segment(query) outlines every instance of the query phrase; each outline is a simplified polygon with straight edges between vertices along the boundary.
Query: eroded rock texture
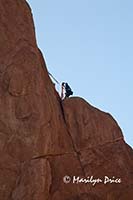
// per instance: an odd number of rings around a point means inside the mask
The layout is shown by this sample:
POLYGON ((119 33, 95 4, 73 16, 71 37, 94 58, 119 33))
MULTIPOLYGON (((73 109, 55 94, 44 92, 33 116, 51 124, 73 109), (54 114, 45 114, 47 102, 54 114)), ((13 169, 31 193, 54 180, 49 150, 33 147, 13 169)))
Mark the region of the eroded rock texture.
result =
POLYGON ((120 128, 111 116, 93 107, 80 98, 73 98, 67 99, 62 102, 49 77, 43 56, 37 46, 36 42, 33 22, 30 8, 25 0, 0 0, 0 200, 128 200, 132 199, 133 193, 133 154, 132 150, 124 141, 120 128), (122 184, 109 184, 105 185, 102 183, 92 186, 92 184, 73 184, 72 181, 73 176, 82 178, 86 178, 92 176, 103 179, 106 176, 113 177, 113 176, 121 178, 122 184), (63 177, 67 175, 71 177, 71 182, 67 184, 63 182, 63 177))

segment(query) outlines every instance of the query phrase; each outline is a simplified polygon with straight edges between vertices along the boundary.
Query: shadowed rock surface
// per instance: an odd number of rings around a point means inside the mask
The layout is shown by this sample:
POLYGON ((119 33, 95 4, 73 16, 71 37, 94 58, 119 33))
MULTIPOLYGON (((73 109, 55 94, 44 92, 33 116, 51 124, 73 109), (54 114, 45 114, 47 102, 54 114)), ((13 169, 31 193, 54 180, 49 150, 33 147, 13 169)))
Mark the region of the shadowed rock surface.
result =
MULTIPOLYGON (((42 55, 36 43, 34 28, 31 11, 25 0, 0 0, 0 159, 0 200, 131 200, 133 195, 133 151, 125 142, 121 130, 116 122, 110 115, 95 108, 82 99, 77 97, 67 99, 62 102, 51 81, 42 55), (82 183, 76 184, 72 183, 73 176, 83 178, 92 177, 104 180, 104 176, 121 178, 122 183, 103 184, 103 182, 95 185, 82 183), (70 183, 64 183, 62 178, 67 175, 71 177, 70 183)), ((68 182, 70 178, 66 178, 68 182)))

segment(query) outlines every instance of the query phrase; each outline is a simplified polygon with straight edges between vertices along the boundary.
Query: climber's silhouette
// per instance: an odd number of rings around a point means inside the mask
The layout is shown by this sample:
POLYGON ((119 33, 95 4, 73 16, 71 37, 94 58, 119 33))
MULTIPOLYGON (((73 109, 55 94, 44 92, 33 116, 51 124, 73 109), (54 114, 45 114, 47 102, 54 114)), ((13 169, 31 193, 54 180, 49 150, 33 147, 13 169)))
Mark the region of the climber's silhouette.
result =
MULTIPOLYGON (((63 82, 62 84, 61 95, 61 99, 67 98, 71 95, 73 95, 73 92, 68 84, 68 83, 63 82)), ((56 83, 60 85, 60 84, 54 76, 49 72, 48 73, 56 83)), ((55 85, 53 82, 54 86, 55 88, 55 85)), ((56 94, 57 96, 57 93, 56 94)))
POLYGON ((64 98, 68 98, 70 95, 73 95, 73 92, 68 84, 68 83, 63 82, 62 85, 62 89, 61 96, 62 100, 64 98), (64 97, 64 93, 65 93, 65 97, 64 97))

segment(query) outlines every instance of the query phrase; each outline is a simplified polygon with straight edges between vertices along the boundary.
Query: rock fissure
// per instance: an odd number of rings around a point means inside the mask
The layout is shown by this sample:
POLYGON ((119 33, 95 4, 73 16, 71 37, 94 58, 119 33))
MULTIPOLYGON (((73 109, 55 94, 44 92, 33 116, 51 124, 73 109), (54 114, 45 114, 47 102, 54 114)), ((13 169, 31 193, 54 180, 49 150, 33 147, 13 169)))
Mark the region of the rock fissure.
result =
POLYGON ((50 157, 64 156, 65 155, 74 154, 74 152, 69 153, 71 152, 66 153, 68 152, 64 153, 60 153, 56 154, 57 153, 53 154, 49 154, 36 156, 31 159, 32 160, 38 159, 42 159, 42 158, 46 159, 50 157))

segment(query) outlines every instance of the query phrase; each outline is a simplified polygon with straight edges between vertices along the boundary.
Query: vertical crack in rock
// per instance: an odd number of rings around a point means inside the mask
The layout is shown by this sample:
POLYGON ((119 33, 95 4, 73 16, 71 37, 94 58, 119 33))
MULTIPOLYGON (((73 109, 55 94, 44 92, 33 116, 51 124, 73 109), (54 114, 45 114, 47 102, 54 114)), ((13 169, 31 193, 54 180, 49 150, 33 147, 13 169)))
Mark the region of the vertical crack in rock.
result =
POLYGON ((62 113, 62 117, 63 117, 67 132, 68 132, 68 136, 71 138, 73 149, 77 156, 77 158, 80 164, 84 177, 85 177, 85 173, 84 169, 82 165, 82 163, 80 159, 80 154, 79 156, 80 152, 78 152, 76 148, 72 137, 70 131, 69 133, 69 129, 68 129, 66 120, 63 106, 62 101, 60 104, 62 113))

